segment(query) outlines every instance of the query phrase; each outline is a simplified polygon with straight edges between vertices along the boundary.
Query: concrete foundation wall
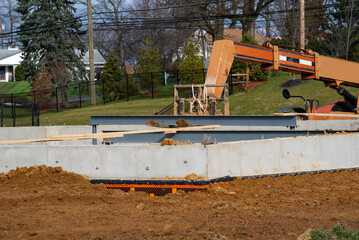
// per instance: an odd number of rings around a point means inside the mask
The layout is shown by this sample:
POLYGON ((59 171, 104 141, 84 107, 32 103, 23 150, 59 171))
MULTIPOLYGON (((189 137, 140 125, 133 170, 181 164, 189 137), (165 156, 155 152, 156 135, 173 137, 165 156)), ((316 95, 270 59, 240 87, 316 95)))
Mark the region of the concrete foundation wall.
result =
POLYGON ((34 166, 38 165, 57 166, 61 166, 64 170, 74 172, 85 175, 91 178, 140 179, 146 179, 155 177, 159 178, 163 178, 167 176, 174 177, 183 177, 192 173, 207 176, 206 150, 202 145, 165 146, 163 147, 158 145, 154 146, 147 145, 143 146, 37 146, 20 146, 0 145, 0 172, 6 172, 17 167, 34 166))
POLYGON ((347 130, 350 131, 355 131, 359 130, 359 121, 358 119, 356 120, 325 120, 305 121, 297 121, 297 126, 296 130, 324 130, 339 131, 343 131, 347 130))
POLYGON ((193 145, 164 146, 146 144, 144 145, 84 146, 15 145, 0 145, 0 172, 6 172, 17 167, 38 165, 61 166, 64 170, 71 171, 93 178, 140 179, 171 177, 184 177, 189 174, 193 173, 211 178, 226 176, 243 176, 289 172, 320 170, 326 170, 336 168, 344 168, 359 167, 359 151, 356 145, 359 140, 359 134, 337 134, 333 135, 301 137, 222 143, 204 146, 199 144, 193 145))
POLYGON ((346 168, 359 167, 359 149, 355 146, 359 140, 359 134, 334 134, 336 135, 317 136, 275 139, 234 142, 230 143, 221 143, 214 145, 208 146, 208 178, 214 178, 228 175, 233 176, 245 176, 261 174, 289 173, 291 172, 321 170, 326 170, 338 168, 346 168))

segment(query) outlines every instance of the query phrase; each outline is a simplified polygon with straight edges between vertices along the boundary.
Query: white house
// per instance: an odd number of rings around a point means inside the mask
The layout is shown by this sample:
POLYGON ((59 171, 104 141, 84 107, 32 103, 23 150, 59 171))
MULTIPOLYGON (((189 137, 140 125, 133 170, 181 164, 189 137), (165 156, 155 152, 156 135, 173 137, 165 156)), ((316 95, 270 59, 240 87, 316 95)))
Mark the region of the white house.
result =
MULTIPOLYGON (((20 65, 22 60, 21 56, 23 52, 16 47, 14 48, 4 49, 0 49, 0 82, 5 82, 16 81, 15 76, 15 70, 16 66, 20 65)), ((95 68, 99 67, 103 67, 106 61, 96 48, 94 51, 95 68)), ((87 70, 91 69, 90 68, 89 59, 89 54, 88 50, 82 59, 84 63, 87 70)))
POLYGON ((0 82, 6 82, 15 81, 15 68, 20 64, 22 60, 21 57, 22 51, 17 49, 18 48, 11 48, 7 49, 0 49, 0 82))
MULTIPOLYGON (((102 55, 101 54, 97 49, 94 49, 94 64, 95 68, 101 67, 105 67, 104 66, 106 62, 102 55)), ((87 51, 82 59, 82 60, 84 63, 87 70, 90 70, 89 55, 89 51, 87 51)))

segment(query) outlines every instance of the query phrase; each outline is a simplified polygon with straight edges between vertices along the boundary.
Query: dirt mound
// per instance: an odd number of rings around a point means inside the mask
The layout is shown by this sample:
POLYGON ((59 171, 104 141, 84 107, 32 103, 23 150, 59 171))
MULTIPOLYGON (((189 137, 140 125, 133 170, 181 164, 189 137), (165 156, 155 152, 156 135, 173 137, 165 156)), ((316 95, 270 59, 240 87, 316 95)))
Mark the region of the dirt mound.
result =
POLYGON ((184 178, 187 180, 208 180, 207 178, 202 175, 197 175, 194 173, 188 175, 184 178))
POLYGON ((5 192, 11 190, 13 190, 12 194, 20 193, 24 196, 35 194, 41 194, 38 196, 45 196, 46 201, 52 202, 54 198, 66 198, 72 195, 81 195, 85 192, 88 194, 98 194, 100 193, 105 194, 106 188, 103 184, 94 185, 88 180, 86 180, 86 177, 75 173, 65 171, 60 167, 49 167, 42 165, 43 166, 28 167, 30 168, 24 167, 9 171, 7 174, 0 173, 0 192, 5 192))
POLYGON ((28 167, 30 168, 24 167, 19 167, 14 170, 10 170, 7 174, 1 173, 0 176, 0 180, 1 184, 18 185, 20 186, 26 183, 28 188, 32 185, 36 186, 40 183, 45 183, 43 182, 50 183, 72 184, 85 185, 89 185, 89 181, 86 180, 86 177, 81 175, 64 171, 61 167, 49 167, 42 165, 43 166, 28 167))
POLYGON ((176 122, 177 127, 185 127, 192 126, 192 125, 187 123, 184 119, 178 119, 176 122))
POLYGON ((160 145, 162 146, 171 145, 193 145, 193 143, 179 142, 174 140, 170 138, 165 138, 161 143, 160 145))
POLYGON ((147 126, 160 127, 160 124, 156 122, 151 118, 149 121, 149 122, 146 123, 147 126))
POLYGON ((163 180, 208 180, 207 178, 202 175, 196 175, 195 173, 191 173, 193 174, 190 174, 183 178, 181 177, 171 177, 167 176, 162 178, 152 178, 150 179, 163 180))
POLYGON ((174 194, 170 194, 160 197, 151 197, 146 192, 125 192, 114 189, 107 189, 102 185, 92 185, 80 175, 63 171, 62 169, 42 166, 33 168, 20 168, 0 176, 0 239, 296 239, 309 228, 330 228, 336 223, 342 223, 352 227, 359 227, 359 172, 342 172, 279 177, 275 178, 269 177, 257 179, 238 179, 229 183, 214 184, 206 191, 187 192, 179 190, 174 194))
POLYGON ((189 124, 183 119, 182 118, 177 120, 176 123, 176 125, 161 124, 156 122, 151 118, 146 124, 148 126, 156 127, 167 128, 172 128, 185 127, 194 126, 191 124, 189 124))

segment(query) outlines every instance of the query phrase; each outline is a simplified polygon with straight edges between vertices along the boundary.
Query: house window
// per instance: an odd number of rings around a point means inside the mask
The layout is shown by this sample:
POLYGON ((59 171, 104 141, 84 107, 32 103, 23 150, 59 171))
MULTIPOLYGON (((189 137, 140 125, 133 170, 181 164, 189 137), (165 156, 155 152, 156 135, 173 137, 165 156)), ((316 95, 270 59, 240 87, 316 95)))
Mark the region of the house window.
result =
POLYGON ((5 66, 0 66, 0 80, 6 80, 5 75, 5 66))

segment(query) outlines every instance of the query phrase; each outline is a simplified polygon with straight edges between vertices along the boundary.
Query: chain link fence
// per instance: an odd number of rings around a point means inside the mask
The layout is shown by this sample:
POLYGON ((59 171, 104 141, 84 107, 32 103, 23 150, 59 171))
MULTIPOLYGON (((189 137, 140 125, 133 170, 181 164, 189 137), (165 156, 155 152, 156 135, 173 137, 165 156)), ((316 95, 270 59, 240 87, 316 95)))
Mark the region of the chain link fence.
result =
MULTIPOLYGON (((14 94, 0 94, 0 106, 1 110, 0 114, 1 126, 40 126, 40 121, 39 114, 47 112, 59 112, 68 109, 82 108, 87 106, 91 106, 91 83, 87 82, 83 82, 77 83, 73 82, 69 82, 63 87, 55 85, 50 89, 44 89, 40 91, 14 94)), ((144 99, 173 98, 173 93, 174 85, 187 84, 199 84, 204 83, 207 72, 205 68, 200 70, 182 71, 139 73, 123 75, 118 77, 117 81, 107 82, 98 75, 94 84, 96 95, 96 104, 105 104, 115 101, 128 101, 144 99)), ((239 78, 236 73, 235 78, 230 72, 228 80, 229 86, 229 93, 233 94, 237 82, 234 80, 239 78)), ((183 95, 191 94, 184 92, 183 95)))

